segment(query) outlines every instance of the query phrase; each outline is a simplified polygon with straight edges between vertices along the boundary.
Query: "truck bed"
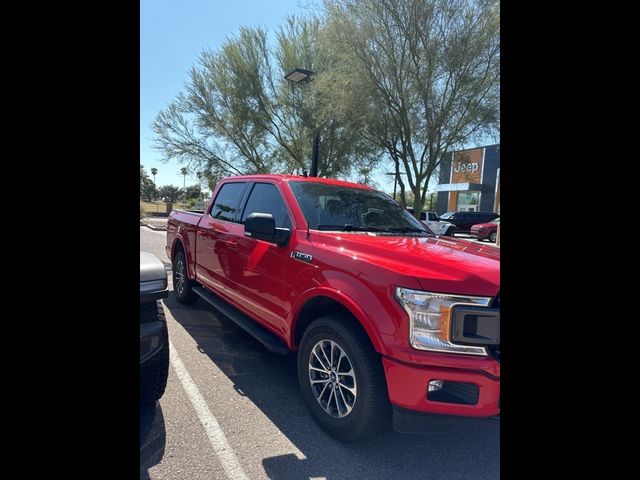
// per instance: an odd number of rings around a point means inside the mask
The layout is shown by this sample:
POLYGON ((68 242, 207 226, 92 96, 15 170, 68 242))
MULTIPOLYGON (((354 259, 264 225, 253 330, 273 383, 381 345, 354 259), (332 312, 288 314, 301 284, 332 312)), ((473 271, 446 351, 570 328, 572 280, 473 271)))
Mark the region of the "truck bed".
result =
MULTIPOLYGON (((195 254, 195 243, 197 226, 204 213, 203 211, 193 211, 176 209, 171 212, 167 224, 167 245, 168 247, 172 245, 178 231, 183 231, 187 234, 182 235, 189 243, 187 253, 195 254)), ((190 268, 192 268, 195 263, 195 256, 191 260, 190 268)))

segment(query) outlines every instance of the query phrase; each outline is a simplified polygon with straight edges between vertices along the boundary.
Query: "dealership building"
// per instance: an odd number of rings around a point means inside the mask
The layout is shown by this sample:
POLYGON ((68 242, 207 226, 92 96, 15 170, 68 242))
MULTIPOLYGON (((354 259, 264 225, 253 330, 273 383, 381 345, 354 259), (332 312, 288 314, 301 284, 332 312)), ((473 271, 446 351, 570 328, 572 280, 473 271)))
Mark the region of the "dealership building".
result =
POLYGON ((495 144, 471 149, 453 152, 448 155, 441 161, 436 209, 438 214, 455 211, 471 211, 500 212, 500 144, 495 144))

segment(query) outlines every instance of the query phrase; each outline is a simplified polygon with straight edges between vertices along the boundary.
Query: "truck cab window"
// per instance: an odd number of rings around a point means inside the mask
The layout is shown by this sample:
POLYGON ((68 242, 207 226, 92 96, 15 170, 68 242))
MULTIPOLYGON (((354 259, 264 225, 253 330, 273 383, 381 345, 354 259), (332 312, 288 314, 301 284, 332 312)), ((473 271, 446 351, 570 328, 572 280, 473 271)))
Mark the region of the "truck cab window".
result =
POLYGON ((285 228, 291 228, 291 222, 284 202, 276 186, 272 184, 260 183, 256 183, 253 188, 247 201, 242 217, 242 224, 248 216, 253 213, 267 213, 272 215, 274 219, 276 227, 285 228))
POLYGON ((223 220, 233 222, 235 219, 236 212, 239 207, 240 202, 245 186, 245 182, 236 182, 234 183, 227 183, 223 185, 217 195, 210 213, 211 216, 215 219, 223 220))

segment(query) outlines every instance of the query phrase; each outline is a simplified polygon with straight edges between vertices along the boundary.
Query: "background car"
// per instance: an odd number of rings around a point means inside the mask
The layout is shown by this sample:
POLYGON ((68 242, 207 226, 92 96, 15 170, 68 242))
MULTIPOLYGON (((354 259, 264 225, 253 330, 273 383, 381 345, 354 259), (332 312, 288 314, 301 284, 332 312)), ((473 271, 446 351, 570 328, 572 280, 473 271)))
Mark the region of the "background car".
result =
MULTIPOLYGON (((453 236, 453 234, 455 231, 455 225, 449 222, 443 221, 439 218, 436 212, 422 211, 420 214, 420 221, 428 227, 434 234, 439 235, 453 236)), ((407 210, 413 215, 413 208, 407 206, 407 210)))
POLYGON ((498 213, 490 212, 447 212, 439 217, 440 219, 454 224, 456 228, 455 233, 470 233, 472 226, 477 224, 489 222, 499 217, 498 213))
POLYGON ((140 400, 143 404, 156 402, 164 393, 167 382, 169 363, 169 355, 168 332, 164 312, 159 299, 168 297, 168 289, 167 276, 164 265, 155 255, 147 252, 140 252, 140 400))
POLYGON ((472 226, 471 228, 470 235, 481 240, 488 240, 495 243, 497 238, 497 231, 500 221, 499 217, 491 222, 478 224, 472 226))

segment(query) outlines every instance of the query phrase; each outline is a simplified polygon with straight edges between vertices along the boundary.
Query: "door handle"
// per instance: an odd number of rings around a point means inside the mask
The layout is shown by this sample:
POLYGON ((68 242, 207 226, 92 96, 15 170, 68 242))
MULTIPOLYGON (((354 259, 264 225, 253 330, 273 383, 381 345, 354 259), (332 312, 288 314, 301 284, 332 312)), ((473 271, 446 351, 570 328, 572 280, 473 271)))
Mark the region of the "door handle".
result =
POLYGON ((237 249, 237 242, 228 242, 227 245, 229 250, 236 251, 237 249))

